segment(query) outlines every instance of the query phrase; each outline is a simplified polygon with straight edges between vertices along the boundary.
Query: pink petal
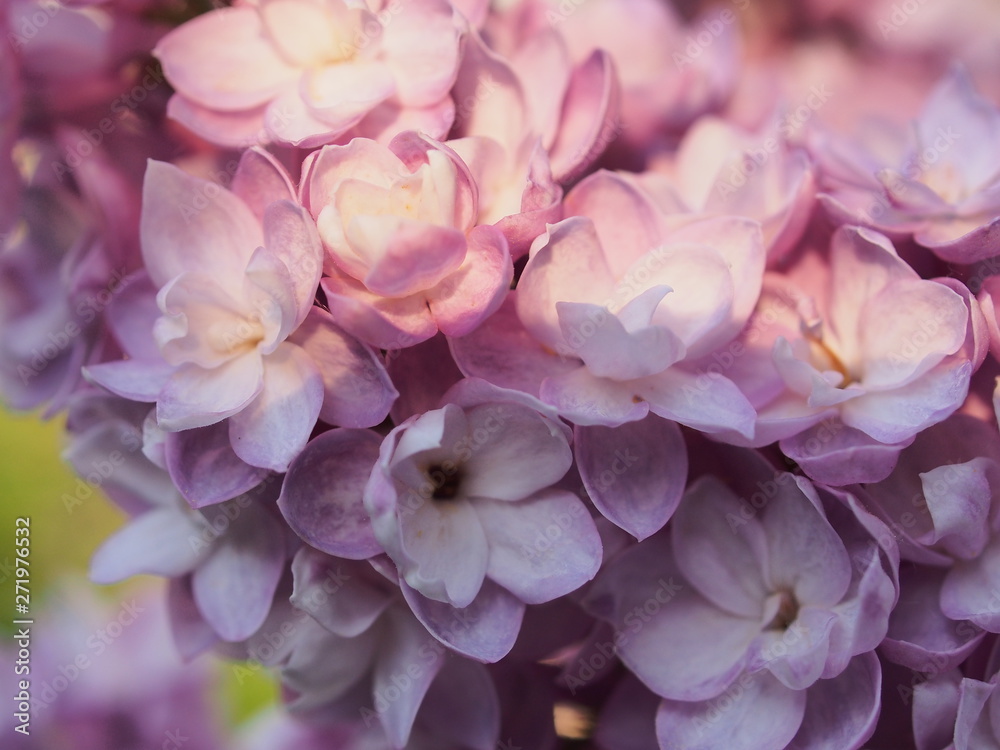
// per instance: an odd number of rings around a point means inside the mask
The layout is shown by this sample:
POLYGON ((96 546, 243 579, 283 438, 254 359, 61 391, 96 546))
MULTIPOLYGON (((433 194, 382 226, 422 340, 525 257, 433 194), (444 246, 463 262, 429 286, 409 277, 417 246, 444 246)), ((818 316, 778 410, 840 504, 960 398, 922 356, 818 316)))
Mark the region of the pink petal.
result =
POLYGON ((307 71, 302 80, 301 94, 309 111, 318 119, 338 132, 343 132, 357 124, 373 108, 393 95, 397 89, 391 69, 383 62, 356 59, 349 62, 330 65, 307 71))
POLYGON ((468 238, 468 252, 461 267, 428 292, 428 304, 439 329, 448 336, 461 336, 470 332, 501 306, 513 278, 513 267, 505 238, 497 229, 487 226, 474 227, 468 238))
POLYGON ((253 147, 243 152, 230 186, 231 191, 247 205, 257 218, 263 224, 265 210, 269 204, 283 200, 296 202, 296 191, 286 170, 273 155, 259 147, 253 147))
POLYGON ((455 80, 459 59, 459 29, 453 18, 452 5, 442 0, 407 0, 396 18, 385 26, 382 39, 382 48, 397 85, 398 98, 406 106, 422 107, 432 105, 445 97, 455 80))
MULTIPOLYGON (((621 278, 633 263, 662 244, 664 232, 662 216, 649 197, 634 184, 619 174, 601 170, 585 178, 570 191, 565 200, 565 215, 590 217, 614 278, 621 278)), ((601 300, 577 300, 598 302, 601 300)))
POLYGON ((144 264, 155 286, 162 287, 174 278, 188 271, 197 271, 224 279, 243 272, 254 250, 263 244, 263 237, 259 223, 245 203, 227 190, 214 183, 189 176, 171 164, 149 160, 143 184, 143 209, 141 223, 141 239, 144 264))
POLYGON ((167 80, 183 95, 204 106, 226 110, 245 110, 265 103, 297 79, 298 71, 283 61, 266 36, 256 7, 243 6, 213 11, 191 20, 165 36, 153 52, 161 60, 167 80))
POLYGON ((675 366, 660 374, 630 383, 634 392, 648 403, 649 410, 658 415, 704 432, 713 433, 735 432, 744 437, 753 439, 756 412, 741 391, 728 378, 710 373, 695 375, 675 366))
POLYGON ((580 367, 548 378, 541 383, 539 395, 544 402, 555 407, 563 417, 579 425, 602 425, 613 427, 643 418, 650 412, 650 404, 637 396, 632 382, 623 383, 605 378, 599 378, 591 374, 586 367, 580 367))
POLYGON ((574 69, 563 102, 562 116, 557 138, 550 149, 553 173, 557 182, 568 182, 583 174, 619 133, 619 80, 610 54, 604 50, 595 50, 583 63, 574 69))
POLYGON ((419 295, 397 299, 388 299, 373 294, 358 282, 343 274, 337 274, 321 279, 321 286, 327 297, 328 306, 334 318, 341 327, 364 342, 382 349, 398 349, 418 343, 432 337, 437 331, 437 326, 423 297, 419 295))
POLYGON ((386 221, 387 216, 361 215, 353 219, 347 229, 348 240, 353 247, 368 247, 372 250, 367 272, 363 280, 364 286, 376 295, 393 298, 400 298, 427 290, 440 282, 446 284, 450 275, 458 271, 466 258, 468 248, 465 236, 455 228, 435 226, 413 220, 386 221))
POLYGON ((270 140, 264 125, 267 105, 244 110, 232 111, 221 111, 205 107, 179 94, 174 94, 169 101, 167 107, 168 116, 205 140, 224 147, 236 149, 250 147, 270 140))
POLYGON ((171 431, 183 430, 214 424, 243 410, 262 392, 264 373, 262 359, 257 352, 249 352, 212 369, 204 369, 192 364, 186 364, 176 369, 161 392, 157 402, 157 422, 164 429, 171 431))
POLYGON ((518 283, 517 312, 523 324, 538 340, 554 349, 562 343, 562 337, 555 305, 559 302, 584 302, 601 305, 609 304, 614 298, 613 274, 607 263, 593 223, 588 218, 572 217, 550 227, 545 244, 531 256, 518 283))
POLYGON ((323 381, 324 395, 319 417, 321 421, 344 427, 370 427, 382 423, 398 395, 380 359, 366 346, 337 326, 330 314, 318 307, 313 307, 302 324, 293 334, 290 341, 303 349, 314 362, 323 381))

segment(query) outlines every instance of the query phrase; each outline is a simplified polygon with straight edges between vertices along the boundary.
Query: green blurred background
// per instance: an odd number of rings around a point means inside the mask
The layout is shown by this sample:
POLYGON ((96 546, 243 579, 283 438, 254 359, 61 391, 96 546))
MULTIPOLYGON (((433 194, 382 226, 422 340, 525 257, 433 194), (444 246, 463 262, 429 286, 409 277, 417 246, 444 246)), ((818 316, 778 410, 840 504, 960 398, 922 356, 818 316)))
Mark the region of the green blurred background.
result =
MULTIPOLYGON (((62 418, 43 422, 38 414, 14 414, 0 407, 0 582, 0 610, 7 611, 14 603, 14 557, 15 519, 26 516, 31 518, 30 588, 32 613, 36 615, 44 609, 46 597, 53 594, 59 581, 85 579, 89 558, 96 548, 124 522, 124 514, 99 493, 68 510, 61 499, 64 493, 73 493, 76 478, 70 467, 61 460, 60 454, 64 444, 62 418)), ((260 710, 276 701, 278 693, 275 679, 261 670, 248 679, 244 669, 239 680, 234 670, 220 662, 218 672, 221 684, 219 709, 223 721, 229 726, 241 724, 260 710)), ((97 596, 109 602, 117 600, 126 587, 134 590, 136 580, 114 586, 91 585, 97 596)), ((13 631, 9 618, 0 618, 0 634, 7 635, 13 631)), ((142 585, 162 588, 162 580, 150 577, 142 581, 142 585)))

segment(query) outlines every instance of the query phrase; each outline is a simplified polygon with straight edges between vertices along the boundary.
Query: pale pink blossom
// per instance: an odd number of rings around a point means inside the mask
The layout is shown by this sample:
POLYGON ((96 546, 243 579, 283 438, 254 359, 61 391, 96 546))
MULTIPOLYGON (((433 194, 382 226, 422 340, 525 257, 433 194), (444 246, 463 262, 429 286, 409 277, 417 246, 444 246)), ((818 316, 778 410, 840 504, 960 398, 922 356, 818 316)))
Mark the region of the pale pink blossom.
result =
POLYGON ((169 114, 203 137, 220 145, 243 146, 272 141, 309 147, 335 142, 354 128, 367 135, 386 134, 386 139, 406 128, 420 128, 439 138, 448 132, 454 112, 448 93, 455 79, 459 58, 460 18, 447 0, 392 0, 367 4, 360 0, 261 0, 212 11, 196 18, 168 34, 154 50, 177 93, 170 103, 169 114))
POLYGON ((507 243, 501 232, 493 226, 475 226, 479 193, 466 165, 452 150, 415 132, 402 133, 388 147, 360 138, 345 146, 328 146, 313 155, 304 168, 302 198, 316 220, 326 253, 322 284, 330 310, 341 326, 367 343, 386 349, 399 349, 427 339, 440 330, 449 335, 462 335, 471 331, 502 302, 514 274, 507 243))

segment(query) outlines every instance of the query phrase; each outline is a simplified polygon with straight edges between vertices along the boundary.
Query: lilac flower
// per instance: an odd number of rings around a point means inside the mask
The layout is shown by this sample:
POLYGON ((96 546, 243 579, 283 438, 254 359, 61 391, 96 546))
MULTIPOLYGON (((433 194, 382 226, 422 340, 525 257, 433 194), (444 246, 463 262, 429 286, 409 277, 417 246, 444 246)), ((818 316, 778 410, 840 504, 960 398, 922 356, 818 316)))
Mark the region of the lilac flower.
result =
POLYGON ((841 436, 846 442, 829 443, 830 451, 879 444, 903 447, 916 433, 954 413, 965 399, 971 375, 985 354, 985 326, 981 312, 965 286, 953 280, 924 280, 900 258, 887 238, 864 228, 841 228, 833 235, 827 260, 811 253, 785 277, 771 276, 741 340, 741 356, 730 371, 758 411, 753 445, 792 438, 834 416, 850 429, 841 436))
MULTIPOLYGON (((190 509, 162 467, 151 461, 143 450, 157 458, 154 444, 142 436, 152 428, 142 422, 148 407, 97 392, 78 396, 69 413, 69 425, 75 435, 65 455, 79 473, 90 477, 130 515, 130 520, 99 547, 91 560, 90 577, 97 583, 115 583, 135 575, 149 574, 185 580, 174 584, 188 589, 192 605, 215 636, 195 647, 194 652, 204 649, 216 637, 237 642, 257 630, 270 608, 271 600, 286 565, 286 539, 279 520, 267 510, 267 500, 273 501, 277 488, 266 483, 246 494, 201 511, 190 509)), ((65 507, 71 513, 82 500, 70 498, 65 507)))
POLYGON ((591 611, 614 625, 616 649, 628 668, 664 700, 656 716, 661 748, 729 746, 783 749, 799 732, 801 745, 811 747, 808 736, 841 735, 843 747, 857 748, 872 731, 877 710, 879 671, 872 651, 884 637, 896 593, 892 541, 877 539, 871 532, 886 528, 859 507, 853 498, 825 493, 822 498, 806 480, 773 471, 750 455, 727 452, 718 455, 731 469, 736 491, 712 475, 701 477, 690 486, 668 530, 625 551, 607 565, 585 597, 591 611), (825 693, 854 692, 846 713, 834 726, 821 714, 825 693), (767 486, 767 502, 758 510, 735 492, 767 486), (736 707, 715 717, 712 705, 727 693, 736 707), (751 724, 739 724, 751 716, 761 717, 751 724))
POLYGON ((478 209, 478 191, 466 165, 452 150, 413 131, 398 135, 387 147, 359 138, 344 146, 326 146, 305 164, 302 189, 306 204, 317 223, 326 253, 323 287, 331 311, 346 329, 367 343, 396 350, 425 340, 440 330, 453 336, 468 333, 499 306, 514 276, 506 240, 499 230, 489 226, 475 226, 478 209))
POLYGON ((160 314, 149 331, 151 298, 142 295, 120 310, 120 340, 131 359, 87 368, 90 379, 127 398, 156 403, 157 423, 165 430, 176 431, 212 425, 226 419, 233 450, 247 464, 280 471, 302 450, 319 416, 367 425, 381 422, 395 393, 375 356, 343 333, 323 311, 312 307, 320 273, 320 244, 316 229, 304 208, 292 202, 293 193, 285 172, 264 152, 250 150, 242 157, 231 191, 187 175, 169 164, 150 161, 144 185, 142 227, 143 255, 160 314))
POLYGON ((466 380, 445 395, 442 407, 406 421, 387 436, 365 491, 365 507, 371 516, 374 535, 395 563, 407 584, 424 596, 462 609, 473 602, 488 577, 528 603, 545 602, 573 590, 594 576, 600 563, 600 541, 589 513, 577 497, 554 487, 573 463, 568 432, 551 411, 529 397, 466 380), (553 541, 546 536, 551 526, 560 532, 553 541))
POLYGON ((344 561, 303 546, 293 561, 294 588, 289 599, 277 602, 258 632, 244 643, 248 655, 257 662, 279 667, 292 714, 305 720, 295 733, 302 738, 340 737, 350 747, 418 748, 455 745, 488 750, 496 745, 500 710, 492 680, 482 665, 452 655, 423 628, 400 597, 398 588, 367 563, 344 561))
MULTIPOLYGON (((830 190, 820 198, 832 215, 841 222, 866 224, 888 233, 912 234, 915 240, 945 260, 968 263, 997 255, 994 226, 1000 217, 1000 200, 997 196, 1000 152, 995 145, 1000 129, 1000 109, 976 93, 965 70, 956 68, 934 89, 910 133, 899 133, 889 157, 874 150, 867 152, 857 145, 820 142, 814 150, 830 190)), ((878 147, 884 152, 887 146, 880 140, 878 147)))
POLYGON ((460 28, 450 3, 439 0, 401 0, 389 3, 349 3, 342 0, 265 0, 208 12, 168 34, 154 50, 177 93, 170 105, 170 115, 207 139, 231 147, 275 141, 308 147, 335 142, 354 127, 370 137, 389 131, 386 141, 402 129, 419 128, 437 137, 445 136, 455 112, 448 93, 457 72, 460 28))
POLYGON ((452 346, 462 372, 537 395, 575 424, 615 426, 641 419, 650 412, 706 432, 752 436, 754 412, 746 398, 726 376, 698 377, 697 362, 736 337, 757 301, 764 260, 759 226, 750 220, 733 217, 664 216, 647 195, 618 175, 600 172, 582 181, 566 198, 567 219, 554 225, 536 242, 517 287, 513 307, 452 346))

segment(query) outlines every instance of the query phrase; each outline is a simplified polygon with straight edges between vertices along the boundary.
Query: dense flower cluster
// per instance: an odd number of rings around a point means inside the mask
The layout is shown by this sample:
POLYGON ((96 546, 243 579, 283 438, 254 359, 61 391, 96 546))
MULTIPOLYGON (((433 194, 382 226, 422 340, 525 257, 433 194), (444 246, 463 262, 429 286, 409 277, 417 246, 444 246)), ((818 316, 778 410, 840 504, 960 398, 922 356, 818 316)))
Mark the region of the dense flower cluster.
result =
POLYGON ((5 5, 0 52, 0 392, 11 407, 66 414, 69 459, 87 496, 99 487, 129 518, 93 555, 91 578, 109 584, 141 573, 166 577, 172 638, 186 659, 211 651, 279 674, 286 711, 265 718, 247 737, 247 749, 549 750, 572 738, 603 750, 1000 749, 1000 431, 1000 87, 996 12, 971 0, 957 19, 918 3, 730 1, 683 13, 665 0, 244 0, 214 7, 175 0, 13 0, 5 5))

